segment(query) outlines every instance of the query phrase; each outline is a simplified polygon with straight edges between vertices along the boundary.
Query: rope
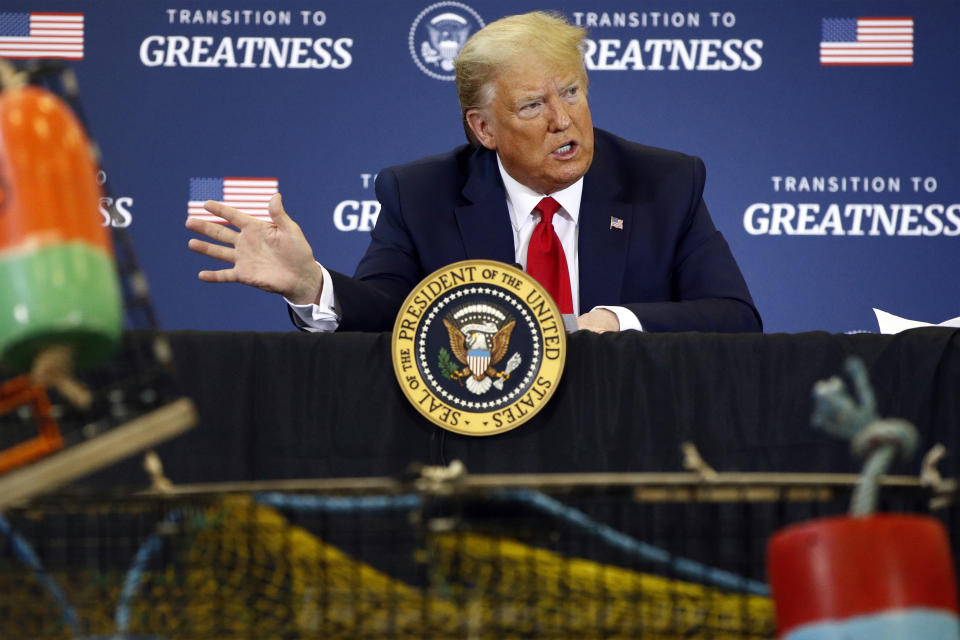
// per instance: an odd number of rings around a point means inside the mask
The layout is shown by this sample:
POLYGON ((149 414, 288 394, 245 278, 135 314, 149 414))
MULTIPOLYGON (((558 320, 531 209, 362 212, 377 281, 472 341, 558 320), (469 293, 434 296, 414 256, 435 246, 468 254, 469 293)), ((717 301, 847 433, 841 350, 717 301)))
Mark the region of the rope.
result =
POLYGON ((680 576, 722 588, 742 591, 756 595, 769 596, 769 588, 765 583, 753 580, 688 559, 674 556, 664 549, 635 539, 605 524, 599 523, 577 509, 564 504, 542 493, 525 489, 496 492, 491 496, 503 500, 512 500, 527 504, 550 515, 558 517, 578 529, 598 537, 605 542, 640 559, 665 566, 680 576))
MULTIPOLYGON (((666 550, 635 539, 607 525, 597 522, 582 512, 536 491, 522 489, 493 492, 490 497, 496 500, 518 502, 532 507, 538 511, 557 517, 581 531, 597 537, 614 547, 622 550, 637 558, 667 567, 672 571, 684 577, 722 588, 737 590, 757 595, 769 595, 769 589, 765 583, 749 579, 687 559, 675 557, 666 550)), ((399 510, 419 508, 423 501, 422 496, 414 494, 390 496, 354 497, 334 497, 312 496, 271 492, 254 495, 255 502, 275 507, 304 511, 323 511, 338 512, 399 510)))
POLYGON ((15 556, 33 571, 38 581, 53 598, 60 609, 64 623, 70 628, 72 635, 76 637, 80 634, 80 625, 75 611, 63 591, 53 578, 45 571, 39 558, 28 541, 14 529, 4 517, 0 514, 0 532, 10 543, 15 556))
POLYGON ((163 547, 163 536, 162 531, 169 525, 179 521, 182 513, 178 510, 174 510, 167 514, 157 528, 157 532, 153 533, 139 548, 125 577, 115 615, 115 621, 118 636, 125 636, 128 632, 131 618, 130 611, 131 604, 137 593, 147 567, 155 554, 163 547))
POLYGON ((422 496, 415 494, 404 494, 392 496, 331 497, 296 494, 285 494, 277 492, 255 493, 252 500, 259 503, 277 508, 301 511, 322 511, 342 513, 346 512, 369 511, 383 511, 413 509, 421 507, 423 500, 422 496))
POLYGON ((885 475, 898 456, 904 461, 913 456, 918 444, 919 436, 914 426, 905 420, 897 418, 881 419, 877 412, 875 395, 870 384, 865 364, 860 358, 851 356, 845 362, 845 368, 853 383, 859 402, 848 393, 845 383, 837 376, 815 383, 813 390, 815 407, 810 421, 814 426, 838 438, 850 440, 852 452, 855 456, 866 460, 861 476, 851 500, 850 515, 857 517, 869 516, 876 511, 880 477, 885 475))
POLYGON ((858 517, 867 516, 876 511, 880 478, 888 471, 899 455, 900 459, 910 459, 917 448, 918 435, 916 429, 908 421, 897 419, 874 420, 851 440, 851 447, 855 455, 866 460, 861 476, 852 496, 850 514, 858 517))

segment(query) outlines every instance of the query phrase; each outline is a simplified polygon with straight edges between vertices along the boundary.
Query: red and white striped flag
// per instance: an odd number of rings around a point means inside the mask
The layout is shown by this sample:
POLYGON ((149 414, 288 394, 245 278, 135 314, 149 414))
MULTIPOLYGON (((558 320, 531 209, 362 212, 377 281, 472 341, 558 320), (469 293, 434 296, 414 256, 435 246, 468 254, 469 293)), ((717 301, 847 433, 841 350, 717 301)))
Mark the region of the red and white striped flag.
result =
POLYGON ((278 179, 257 177, 226 177, 222 178, 190 178, 188 213, 188 217, 218 222, 225 222, 222 218, 212 215, 203 208, 203 203, 207 200, 217 200, 257 218, 269 220, 268 203, 272 196, 278 192, 278 179))
POLYGON ((28 58, 50 58, 82 60, 84 53, 84 15, 80 13, 44 13, 40 12, 22 13, 5 13, 0 13, 0 57, 23 59, 28 58))
POLYGON ((823 18, 822 23, 822 37, 820 45, 820 62, 822 66, 911 66, 914 60, 914 19, 909 17, 862 17, 858 18, 823 18))

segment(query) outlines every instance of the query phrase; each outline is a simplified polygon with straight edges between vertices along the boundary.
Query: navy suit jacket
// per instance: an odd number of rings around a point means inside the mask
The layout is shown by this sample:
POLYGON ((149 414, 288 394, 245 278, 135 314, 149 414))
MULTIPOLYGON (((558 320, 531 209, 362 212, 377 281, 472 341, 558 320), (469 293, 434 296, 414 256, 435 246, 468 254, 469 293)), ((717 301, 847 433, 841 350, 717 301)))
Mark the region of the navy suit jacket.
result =
MULTIPOLYGON (((715 228, 702 198, 706 170, 700 158, 636 144, 596 129, 594 159, 585 177, 579 220, 578 246, 581 314, 598 305, 620 305, 634 311, 646 331, 761 331, 761 322, 745 282, 724 238, 715 228), (623 221, 622 230, 611 226, 612 217, 623 221)), ((446 265, 463 259, 490 259, 515 264, 513 232, 494 151, 464 145, 448 153, 380 171, 374 184, 382 208, 368 248, 353 277, 331 272, 341 319, 339 330, 389 331, 406 295, 424 276, 446 265)))

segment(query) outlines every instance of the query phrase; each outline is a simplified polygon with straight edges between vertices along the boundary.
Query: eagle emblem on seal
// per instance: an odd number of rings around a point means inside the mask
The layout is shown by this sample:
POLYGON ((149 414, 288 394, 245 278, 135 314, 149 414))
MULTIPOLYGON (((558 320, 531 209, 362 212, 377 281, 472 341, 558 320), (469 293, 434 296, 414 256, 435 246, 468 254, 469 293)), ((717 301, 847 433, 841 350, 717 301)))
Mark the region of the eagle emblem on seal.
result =
POLYGON ((502 390, 504 381, 509 379, 510 375, 521 363, 520 353, 514 353, 500 372, 495 368, 504 358, 509 348, 510 337, 517 321, 497 306, 489 304, 467 304, 456 309, 442 319, 448 331, 450 350, 462 366, 457 368, 441 348, 440 359, 441 369, 449 379, 458 381, 474 394, 481 395, 493 387, 502 390))
POLYGON ((446 12, 431 19, 427 25, 427 31, 430 42, 422 41, 421 50, 421 55, 427 63, 440 66, 444 71, 449 72, 454 71, 454 60, 469 36, 471 27, 468 20, 456 13, 446 12))

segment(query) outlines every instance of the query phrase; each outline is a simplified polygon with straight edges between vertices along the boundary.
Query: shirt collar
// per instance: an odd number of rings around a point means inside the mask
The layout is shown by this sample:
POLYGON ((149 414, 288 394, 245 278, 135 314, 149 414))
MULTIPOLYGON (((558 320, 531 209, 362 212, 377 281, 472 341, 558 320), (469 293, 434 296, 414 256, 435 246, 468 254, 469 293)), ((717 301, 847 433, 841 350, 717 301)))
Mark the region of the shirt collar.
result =
POLYGON ((570 186, 554 193, 550 194, 541 194, 520 183, 508 174, 497 153, 497 161, 500 174, 504 183, 507 199, 511 206, 509 207, 512 223, 515 229, 519 229, 528 217, 532 216, 534 208, 546 195, 553 197, 562 207, 561 215, 565 213, 576 224, 578 220, 583 187, 583 176, 570 186))

